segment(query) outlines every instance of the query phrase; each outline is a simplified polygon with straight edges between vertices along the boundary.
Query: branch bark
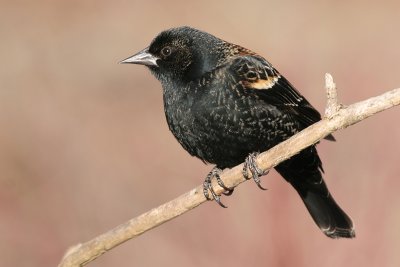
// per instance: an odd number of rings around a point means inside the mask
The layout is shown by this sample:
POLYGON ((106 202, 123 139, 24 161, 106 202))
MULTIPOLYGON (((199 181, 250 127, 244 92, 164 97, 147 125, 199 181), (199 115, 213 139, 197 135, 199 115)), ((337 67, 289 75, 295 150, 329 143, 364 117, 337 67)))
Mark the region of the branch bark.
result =
MULTIPOLYGON (((303 149, 318 142, 326 136, 340 129, 345 128, 379 112, 400 104, 400 88, 385 93, 351 105, 347 107, 338 104, 336 87, 330 74, 325 75, 328 101, 325 113, 325 118, 269 150, 261 154, 257 157, 256 162, 261 169, 270 169, 296 154, 303 149)), ((166 203, 124 223, 109 231, 85 243, 76 245, 68 249, 58 267, 68 267, 83 266, 92 261, 104 253, 128 240, 140 235, 147 231, 176 217, 194 208, 207 201, 203 194, 203 186, 201 185, 171 201, 166 203)), ((226 186, 231 187, 236 187, 242 182, 246 181, 242 175, 243 164, 230 169, 224 170, 221 174, 221 178, 226 186)), ((213 180, 213 185, 217 194, 221 194, 224 190, 213 180)))

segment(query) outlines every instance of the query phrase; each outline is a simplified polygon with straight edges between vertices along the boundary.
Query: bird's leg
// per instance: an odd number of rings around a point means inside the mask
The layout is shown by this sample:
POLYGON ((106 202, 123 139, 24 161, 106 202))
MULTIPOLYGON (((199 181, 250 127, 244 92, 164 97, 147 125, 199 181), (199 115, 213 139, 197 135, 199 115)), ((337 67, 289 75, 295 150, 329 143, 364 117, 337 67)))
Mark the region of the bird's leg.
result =
POLYGON ((214 167, 207 176, 203 184, 203 192, 205 197, 209 200, 211 200, 210 196, 208 191, 210 191, 212 196, 218 204, 222 207, 226 208, 226 207, 220 200, 220 196, 217 195, 212 186, 212 185, 211 181, 214 176, 216 180, 219 186, 220 186, 225 190, 227 191, 222 194, 228 195, 232 194, 234 189, 232 188, 227 187, 223 182, 220 177, 220 172, 221 174, 222 170, 216 167, 214 167))
POLYGON ((261 186, 261 182, 260 177, 264 175, 268 174, 269 170, 264 171, 260 169, 254 159, 258 156, 259 152, 255 152, 250 154, 249 155, 245 160, 242 172, 245 179, 250 179, 248 172, 249 171, 251 172, 252 178, 259 188, 263 190, 267 190, 267 189, 261 186))

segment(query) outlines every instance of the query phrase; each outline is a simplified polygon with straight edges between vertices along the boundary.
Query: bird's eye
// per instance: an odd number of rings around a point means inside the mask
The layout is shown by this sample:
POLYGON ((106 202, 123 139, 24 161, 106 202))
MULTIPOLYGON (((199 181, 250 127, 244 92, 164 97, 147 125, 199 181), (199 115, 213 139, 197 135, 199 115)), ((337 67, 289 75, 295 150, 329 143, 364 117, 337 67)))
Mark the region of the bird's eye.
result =
POLYGON ((161 50, 161 54, 165 57, 169 56, 171 53, 171 48, 169 47, 165 47, 161 50))

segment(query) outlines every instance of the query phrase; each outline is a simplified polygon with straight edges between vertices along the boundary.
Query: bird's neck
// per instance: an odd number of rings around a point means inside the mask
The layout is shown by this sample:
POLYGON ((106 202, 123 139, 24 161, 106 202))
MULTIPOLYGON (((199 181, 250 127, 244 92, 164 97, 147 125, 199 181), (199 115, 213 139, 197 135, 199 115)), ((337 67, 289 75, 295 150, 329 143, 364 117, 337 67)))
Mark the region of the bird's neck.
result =
POLYGON ((189 92, 190 88, 189 84, 185 84, 184 82, 171 79, 169 80, 165 80, 161 82, 163 90, 163 95, 165 104, 169 104, 173 102, 182 102, 179 104, 185 104, 185 101, 183 101, 187 96, 189 92))

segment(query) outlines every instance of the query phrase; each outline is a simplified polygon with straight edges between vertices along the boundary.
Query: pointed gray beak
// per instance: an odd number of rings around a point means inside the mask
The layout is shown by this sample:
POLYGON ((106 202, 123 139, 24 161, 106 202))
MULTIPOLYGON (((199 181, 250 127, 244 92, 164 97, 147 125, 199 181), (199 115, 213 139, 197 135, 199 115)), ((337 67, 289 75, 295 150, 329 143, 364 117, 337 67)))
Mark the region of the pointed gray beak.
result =
POLYGON ((123 64, 127 64, 125 63, 134 64, 139 64, 149 66, 158 66, 157 63, 158 58, 153 55, 148 51, 148 47, 147 47, 136 54, 118 63, 123 64))

